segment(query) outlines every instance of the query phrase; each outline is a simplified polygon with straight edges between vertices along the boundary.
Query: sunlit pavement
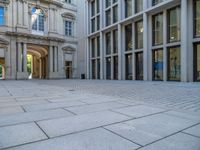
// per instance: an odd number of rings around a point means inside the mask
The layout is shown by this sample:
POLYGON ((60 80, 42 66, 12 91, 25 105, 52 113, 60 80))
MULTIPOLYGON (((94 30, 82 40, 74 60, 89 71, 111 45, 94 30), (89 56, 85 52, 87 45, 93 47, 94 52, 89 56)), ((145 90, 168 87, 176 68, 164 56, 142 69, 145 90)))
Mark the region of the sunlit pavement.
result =
POLYGON ((8 149, 9 150, 132 150, 136 149, 145 150, 200 150, 200 83, 159 82, 125 81, 106 81, 84 80, 29 80, 25 81, 0 81, 0 150, 8 149))

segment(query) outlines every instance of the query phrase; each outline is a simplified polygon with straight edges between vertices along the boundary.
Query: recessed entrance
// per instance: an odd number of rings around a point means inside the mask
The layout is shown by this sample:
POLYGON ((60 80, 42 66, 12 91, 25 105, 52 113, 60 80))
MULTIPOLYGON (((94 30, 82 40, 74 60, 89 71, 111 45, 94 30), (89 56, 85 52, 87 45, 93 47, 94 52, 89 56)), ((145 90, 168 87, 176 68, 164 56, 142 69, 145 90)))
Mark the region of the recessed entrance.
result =
POLYGON ((65 69, 66 75, 66 79, 71 79, 72 77, 72 61, 65 61, 65 69))
POLYGON ((28 44, 27 51, 27 70, 29 75, 29 79, 44 79, 48 78, 48 46, 42 46, 38 45, 28 44))
POLYGON ((0 80, 3 79, 5 79, 5 58, 0 58, 0 80))

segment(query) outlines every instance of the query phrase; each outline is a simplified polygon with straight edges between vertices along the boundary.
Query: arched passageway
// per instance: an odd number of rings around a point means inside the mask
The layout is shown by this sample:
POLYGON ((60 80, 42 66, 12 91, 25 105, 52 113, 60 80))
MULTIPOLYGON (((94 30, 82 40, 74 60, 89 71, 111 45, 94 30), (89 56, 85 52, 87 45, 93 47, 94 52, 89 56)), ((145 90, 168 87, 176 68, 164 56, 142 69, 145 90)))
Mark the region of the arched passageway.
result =
POLYGON ((27 49, 27 70, 29 74, 29 79, 33 79, 35 78, 40 79, 44 79, 48 78, 48 46, 42 46, 38 45, 28 44, 27 49))

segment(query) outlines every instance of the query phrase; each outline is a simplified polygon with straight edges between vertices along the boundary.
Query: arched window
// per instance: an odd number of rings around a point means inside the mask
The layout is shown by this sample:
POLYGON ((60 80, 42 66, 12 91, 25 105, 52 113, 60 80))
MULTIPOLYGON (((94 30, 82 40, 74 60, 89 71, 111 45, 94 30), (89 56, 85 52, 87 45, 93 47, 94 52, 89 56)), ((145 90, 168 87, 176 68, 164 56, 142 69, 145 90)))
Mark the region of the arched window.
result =
POLYGON ((43 32, 44 30, 44 12, 40 9, 34 7, 32 10, 32 30, 43 32))

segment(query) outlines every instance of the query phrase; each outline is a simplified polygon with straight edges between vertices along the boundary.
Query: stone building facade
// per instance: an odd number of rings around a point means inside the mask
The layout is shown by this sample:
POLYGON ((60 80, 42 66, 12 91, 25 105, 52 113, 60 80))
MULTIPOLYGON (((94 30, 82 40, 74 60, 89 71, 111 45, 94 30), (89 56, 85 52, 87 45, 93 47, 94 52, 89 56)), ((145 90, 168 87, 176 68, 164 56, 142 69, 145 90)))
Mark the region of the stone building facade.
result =
POLYGON ((76 0, 0 0, 0 63, 3 69, 3 78, 8 79, 20 79, 37 78, 41 79, 62 78, 79 78, 80 74, 84 74, 84 70, 78 73, 78 67, 79 65, 77 55, 78 57, 78 36, 77 31, 78 17, 77 4, 76 0), (27 70, 27 56, 31 56, 31 69, 27 70))
POLYGON ((91 79, 124 80, 141 80, 176 81, 180 81, 187 82, 200 81, 200 12, 200 0, 103 0, 88 0, 87 3, 86 13, 87 17, 87 33, 88 37, 87 44, 87 77, 91 79))

